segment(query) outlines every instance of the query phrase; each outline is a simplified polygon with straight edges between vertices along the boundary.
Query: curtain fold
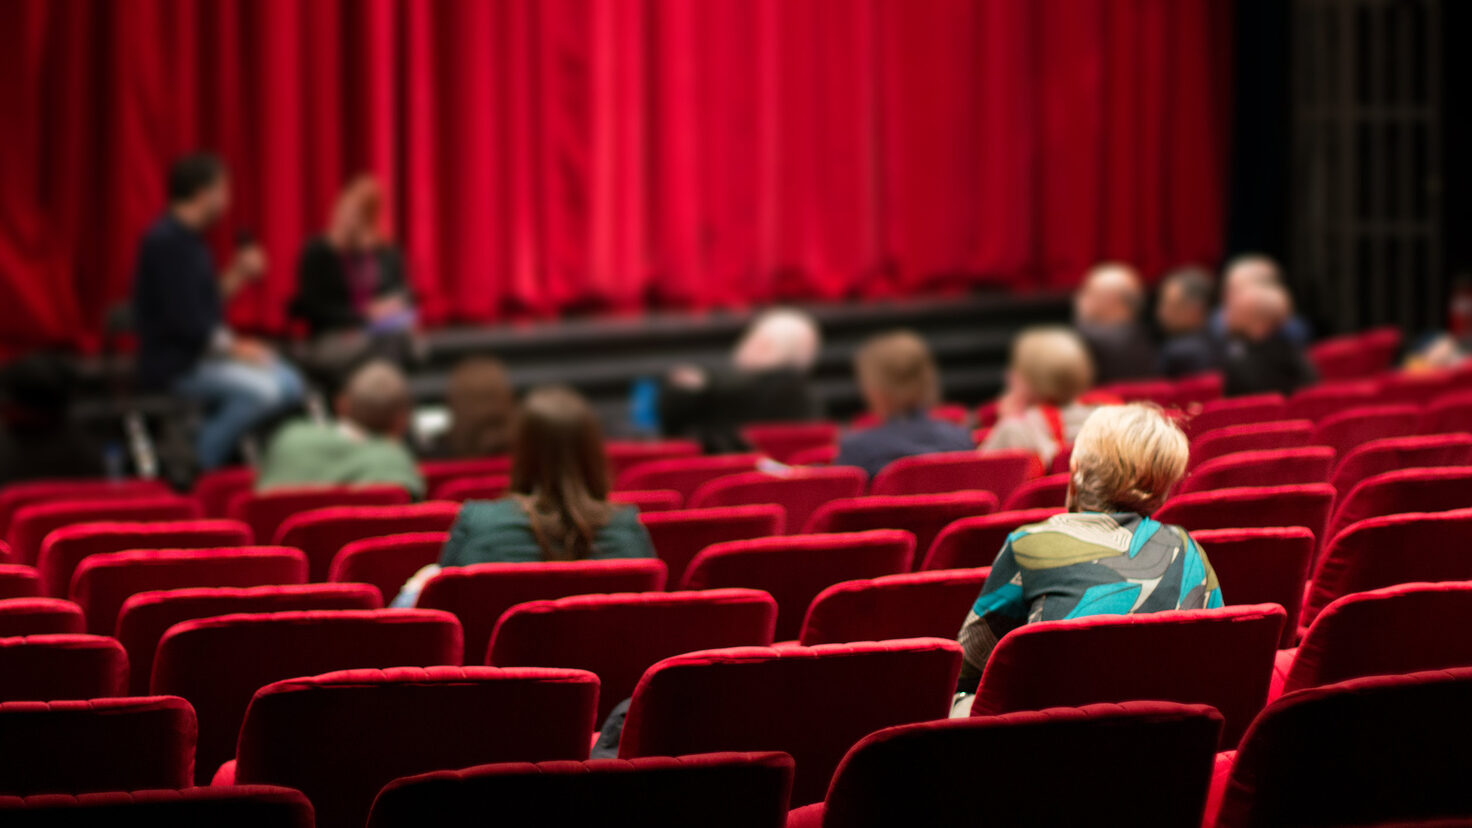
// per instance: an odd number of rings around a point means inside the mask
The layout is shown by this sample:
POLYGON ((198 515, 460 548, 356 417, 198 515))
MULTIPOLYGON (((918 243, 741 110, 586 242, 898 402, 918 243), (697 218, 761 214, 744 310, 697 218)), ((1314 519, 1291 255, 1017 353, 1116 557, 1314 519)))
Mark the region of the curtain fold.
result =
POLYGON ((496 0, 434 3, 415 0, 9 0, 0 6, 0 290, 0 348, 55 343, 94 345, 106 307, 127 296, 137 236, 162 207, 164 173, 171 158, 198 147, 218 151, 232 168, 236 207, 213 239, 222 256, 242 229, 265 243, 271 271, 232 304, 231 319, 247 329, 283 330, 299 246, 324 225, 338 187, 361 171, 381 177, 426 320, 432 323, 476 323, 577 312, 628 313, 654 307, 705 309, 807 299, 882 298, 995 285, 1027 290, 1066 288, 1101 257, 1130 260, 1149 272, 1218 256, 1225 147, 1226 0, 496 0))

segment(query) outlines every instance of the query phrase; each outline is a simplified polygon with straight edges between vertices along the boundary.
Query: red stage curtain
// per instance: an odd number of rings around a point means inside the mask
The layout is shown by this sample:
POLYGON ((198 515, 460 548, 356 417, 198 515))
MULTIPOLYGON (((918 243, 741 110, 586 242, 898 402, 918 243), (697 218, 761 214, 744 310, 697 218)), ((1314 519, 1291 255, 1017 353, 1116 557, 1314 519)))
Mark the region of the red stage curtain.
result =
POLYGON ((127 295, 136 237, 162 206, 164 169, 171 158, 194 147, 217 149, 234 169, 237 205, 218 241, 247 226, 266 243, 270 277, 241 296, 231 311, 242 326, 281 330, 299 244, 324 224, 338 186, 360 170, 380 174, 389 190, 395 227, 430 322, 476 322, 573 311, 742 305, 794 299, 892 296, 996 284, 1028 289, 1065 287, 1101 257, 1131 260, 1153 273, 1180 261, 1211 261, 1218 253, 1224 149, 1225 0, 496 0, 434 3, 406 0, 5 0, 0 9, 0 341, 12 346, 72 340, 96 333, 105 306, 127 295))

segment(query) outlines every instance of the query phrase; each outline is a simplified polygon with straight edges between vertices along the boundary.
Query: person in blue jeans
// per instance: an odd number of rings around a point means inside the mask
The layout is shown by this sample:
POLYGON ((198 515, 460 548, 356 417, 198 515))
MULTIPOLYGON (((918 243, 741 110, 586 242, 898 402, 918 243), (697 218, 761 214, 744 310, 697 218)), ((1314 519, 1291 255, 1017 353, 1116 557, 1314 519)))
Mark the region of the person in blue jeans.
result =
POLYGON ((255 243, 242 244, 222 274, 217 272, 203 234, 223 216, 230 203, 229 177, 221 160, 203 153, 186 156, 173 164, 168 174, 168 208, 145 232, 139 244, 133 287, 134 322, 139 344, 138 371, 140 386, 196 400, 205 405, 206 417, 195 444, 199 467, 212 470, 228 461, 241 437, 256 425, 300 402, 305 391, 300 375, 261 342, 234 335, 225 322, 224 304, 240 287, 261 277, 266 265, 263 250, 255 243))

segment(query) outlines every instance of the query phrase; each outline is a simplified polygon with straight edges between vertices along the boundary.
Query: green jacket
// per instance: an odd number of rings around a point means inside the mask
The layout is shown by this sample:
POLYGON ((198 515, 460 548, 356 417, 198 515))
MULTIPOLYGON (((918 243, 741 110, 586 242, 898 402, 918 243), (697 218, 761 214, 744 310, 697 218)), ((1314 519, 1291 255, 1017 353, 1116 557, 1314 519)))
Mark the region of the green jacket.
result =
POLYGON ((360 435, 335 424, 318 424, 304 419, 283 426, 272 440, 259 470, 257 484, 259 490, 293 486, 327 484, 345 485, 366 484, 395 484, 403 486, 416 498, 424 496, 425 484, 415 459, 401 442, 376 436, 360 435))
MULTIPOLYGON (((519 503, 509 497, 493 501, 471 501, 464 505, 441 553, 441 566, 463 566, 482 563, 514 563, 543 561, 543 553, 531 528, 530 519, 519 503)), ((622 507, 615 510, 609 522, 596 535, 590 559, 653 558, 655 554, 648 532, 639 520, 636 508, 622 507)))

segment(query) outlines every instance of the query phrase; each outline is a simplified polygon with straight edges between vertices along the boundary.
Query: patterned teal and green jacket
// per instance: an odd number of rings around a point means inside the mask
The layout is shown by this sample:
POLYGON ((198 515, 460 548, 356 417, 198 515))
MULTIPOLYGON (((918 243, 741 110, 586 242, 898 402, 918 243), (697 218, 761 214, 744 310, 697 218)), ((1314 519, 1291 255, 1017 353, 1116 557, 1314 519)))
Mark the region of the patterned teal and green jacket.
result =
POLYGON ((1026 623, 1099 615, 1146 613, 1166 610, 1211 608, 1223 605, 1217 578, 1202 548, 1184 529, 1133 513, 1085 513, 1063 513, 1043 522, 1022 527, 1008 537, 960 633, 964 662, 958 690, 974 692, 987 659, 1002 635, 1026 623))

